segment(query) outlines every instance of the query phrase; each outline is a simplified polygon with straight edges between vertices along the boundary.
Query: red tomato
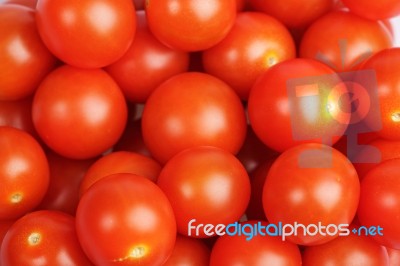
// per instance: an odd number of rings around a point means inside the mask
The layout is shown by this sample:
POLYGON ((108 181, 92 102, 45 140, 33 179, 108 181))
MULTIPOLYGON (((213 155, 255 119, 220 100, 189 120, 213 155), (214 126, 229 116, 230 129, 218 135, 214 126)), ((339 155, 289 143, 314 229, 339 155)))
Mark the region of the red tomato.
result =
MULTIPOLYGON (((345 156, 338 151, 328 146, 319 144, 303 144, 288 150, 279 156, 270 169, 264 185, 263 196, 263 206, 268 221, 275 224, 280 223, 293 225, 297 222, 307 227, 311 224, 318 226, 319 222, 323 226, 335 225, 337 227, 341 224, 350 224, 356 213, 359 198, 360 184, 355 169, 345 156)), ((303 245, 312 245, 325 243, 338 236, 338 232, 324 230, 314 234, 304 234, 304 230, 299 228, 297 235, 288 236, 287 239, 295 243, 303 245)))
POLYGON ((383 228, 383 236, 375 235, 377 236, 371 236, 382 245, 389 247, 389 248, 400 249, 400 227, 398 226, 400 222, 400 184, 399 180, 400 166, 400 159, 393 159, 382 163, 368 172, 361 183, 361 193, 358 211, 358 217, 362 225, 367 226, 379 226, 383 228))
MULTIPOLYGON (((237 236, 239 235, 231 236, 226 235, 219 238, 214 245, 211 253, 210 266, 250 265, 276 265, 297 266, 301 266, 301 255, 298 246, 286 241, 286 242, 277 237, 267 235, 263 236, 259 235, 254 236, 251 240, 247 240, 245 235, 237 236)), ((242 224, 252 225, 257 224, 258 221, 252 221, 242 224)), ((261 222, 265 226, 265 222, 261 222)))
POLYGON ((400 250, 396 249, 387 248, 387 250, 389 258, 389 266, 395 266, 400 265, 400 250))
POLYGON ((36 9, 37 1, 38 0, 7 0, 3 2, 6 4, 17 4, 32 8, 32 9, 36 9))
MULTIPOLYGON (((345 131, 350 117, 347 112, 341 109, 348 109, 350 102, 343 101, 341 97, 334 97, 340 79, 332 69, 314 60, 306 59, 293 59, 281 63, 271 68, 261 75, 251 90, 248 105, 249 118, 252 127, 257 136, 269 147, 280 152, 302 143, 316 142, 330 144, 334 143, 345 131), (299 85, 288 86, 288 82, 300 81, 299 85)), ((342 95, 346 95, 346 89, 342 95)))
POLYGON ((0 89, 0 101, 19 100, 33 94, 40 82, 49 71, 55 66, 56 60, 54 56, 50 53, 43 43, 37 31, 35 19, 35 11, 29 8, 17 5, 0 5, 0 89))
POLYGON ((171 255, 163 266, 208 266, 209 264, 210 250, 201 240, 183 236, 178 234, 176 240, 175 244, 174 249, 171 255))
POLYGON ((183 235, 187 235, 197 237, 208 237, 214 234, 208 235, 201 229, 198 235, 195 230, 190 230, 188 223, 194 219, 193 226, 201 224, 211 224, 215 226, 218 224, 227 224, 239 220, 244 213, 250 198, 250 185, 249 178, 242 164, 233 155, 228 152, 218 148, 207 146, 203 146, 185 150, 172 158, 163 168, 158 178, 158 185, 164 192, 170 201, 176 217, 178 232, 183 235))
POLYGON ((389 261, 388 254, 385 248, 366 236, 350 235, 349 236, 339 237, 325 244, 308 247, 307 246, 303 252, 303 266, 313 266, 350 265, 389 266, 389 261))
POLYGON ((36 140, 28 134, 20 130, 13 128, 4 126, 0 126, 0 185, 0 220, 17 218, 34 209, 40 202, 44 196, 48 188, 49 180, 49 169, 48 162, 43 150, 36 140))
POLYGON ((244 142, 246 131, 246 120, 243 106, 239 98, 231 88, 217 78, 203 73, 189 72, 172 77, 157 88, 149 98, 145 105, 142 120, 142 128, 144 141, 154 157, 162 163, 167 162, 172 156, 185 149, 196 146, 208 145, 222 148, 233 153, 237 153, 244 142))
POLYGON ((0 265, 38 266, 51 266, 58 265, 81 266, 88 266, 92 264, 83 252, 78 241, 75 229, 75 218, 62 212, 50 211, 38 211, 30 213, 16 221, 11 227, 4 238, 1 250, 0 265))
POLYGON ((189 64, 189 57, 188 53, 171 49, 159 42, 152 34, 148 28, 144 11, 138 11, 137 16, 138 20, 135 38, 130 48, 121 59, 106 68, 107 72, 113 77, 120 86, 124 94, 129 101, 136 102, 145 102, 153 90, 164 81, 172 76, 187 71, 189 64))
POLYGON ((250 5, 256 10, 259 11, 264 12, 276 18, 290 28, 298 28, 296 29, 304 28, 308 26, 319 17, 328 12, 333 8, 334 4, 334 0, 310 0, 306 1, 290 0, 279 1, 267 0, 249 0, 250 5))
POLYGON ((13 220, 0 220, 0 255, 1 253, 1 248, 2 242, 7 232, 12 225, 15 221, 13 220))
POLYGON ((377 91, 379 101, 380 115, 372 120, 373 119, 365 121, 372 125, 378 122, 382 122, 382 129, 377 132, 380 137, 391 140, 400 140, 400 110, 399 106, 400 96, 400 92, 398 89, 398 85, 400 81, 400 70, 398 66, 400 63, 400 48, 393 48, 391 49, 387 49, 374 55, 363 65, 362 69, 372 69, 375 73, 377 81, 377 91))
POLYGON ((123 173, 129 173, 134 174, 145 177, 154 182, 155 182, 161 170, 161 167, 159 163, 152 159, 143 155, 131 152, 120 151, 118 152, 113 152, 106 155, 99 159, 94 163, 91 166, 87 171, 81 183, 80 188, 80 193, 81 195, 91 186, 96 182, 101 179, 107 176, 112 174, 123 173))
POLYGON ((127 121, 127 109, 125 99, 117 84, 105 71, 99 69, 93 70, 80 69, 65 65, 57 69, 48 75, 41 84, 36 93, 34 98, 32 110, 33 122, 40 136, 47 145, 56 152, 65 157, 76 159, 85 159, 97 156, 114 145, 122 134, 127 121))
POLYGON ((247 100, 250 89, 260 74, 272 66, 282 61, 296 57, 296 49, 292 38, 289 32, 282 23, 270 16, 256 12, 245 12, 238 14, 234 25, 230 32, 223 40, 203 53, 203 62, 205 70, 209 73, 223 80, 235 90, 242 99, 247 100))
POLYGON ((186 51, 197 51, 204 50, 213 46, 222 40, 228 33, 234 22, 236 14, 236 0, 176 0, 150 0, 146 2, 146 12, 149 26, 154 35, 162 42, 173 48, 186 51))
POLYGON ((176 237, 176 224, 172 208, 168 200, 160 188, 146 178, 130 174, 116 174, 98 181, 84 194, 79 203, 76 216, 76 222, 78 237, 83 249, 90 259, 97 265, 162 265, 172 253, 176 237))
POLYGON ((82 180, 86 172, 95 161, 94 159, 82 160, 75 160, 62 157, 52 152, 48 152, 47 156, 50 168, 50 182, 48 190, 46 194, 38 208, 39 209, 55 210, 64 212, 69 214, 75 216, 76 209, 79 201, 79 188, 82 180))
POLYGON ((96 68, 105 66, 114 62, 120 58, 128 49, 133 40, 136 27, 135 9, 132 0, 59 0, 55 1, 49 0, 38 0, 36 16, 38 29, 43 41, 52 53, 66 63, 77 67, 88 68, 96 68))
POLYGON ((362 0, 341 0, 350 10, 352 12, 362 17, 373 20, 377 20, 394 17, 400 14, 400 2, 397 0, 385 0, 377 2, 378 1, 362 0))
POLYGON ((344 11, 337 11, 329 13, 315 21, 306 31, 301 42, 300 49, 300 57, 316 59, 328 65, 338 71, 348 71, 357 69, 360 65, 363 62, 373 54, 387 48, 392 47, 392 39, 388 30, 381 22, 365 19, 344 11))

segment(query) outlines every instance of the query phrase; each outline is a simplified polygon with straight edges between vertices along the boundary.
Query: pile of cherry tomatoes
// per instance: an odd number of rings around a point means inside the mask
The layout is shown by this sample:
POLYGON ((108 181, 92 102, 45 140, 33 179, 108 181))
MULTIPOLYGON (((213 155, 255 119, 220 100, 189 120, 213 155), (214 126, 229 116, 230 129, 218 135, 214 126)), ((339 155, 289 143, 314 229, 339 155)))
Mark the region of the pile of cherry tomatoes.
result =
POLYGON ((400 104, 400 48, 394 48, 396 33, 390 18, 400 15, 400 2, 396 0, 306 0, 134 0, 7 0, 0 3, 0 266, 169 265, 272 265, 361 265, 400 266, 400 104), (306 229, 282 238, 280 233, 270 234, 250 230, 258 226, 299 225, 306 229), (232 224, 244 230, 229 235, 220 230, 232 224), (346 235, 339 229, 346 227, 346 235))

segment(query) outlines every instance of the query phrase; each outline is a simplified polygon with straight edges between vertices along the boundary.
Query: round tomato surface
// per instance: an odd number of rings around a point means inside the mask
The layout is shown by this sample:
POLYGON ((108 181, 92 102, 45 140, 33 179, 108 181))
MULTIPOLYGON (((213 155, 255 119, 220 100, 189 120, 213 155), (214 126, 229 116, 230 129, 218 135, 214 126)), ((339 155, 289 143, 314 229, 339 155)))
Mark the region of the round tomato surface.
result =
POLYGON ((38 30, 43 41, 52 53, 67 64, 84 68, 94 68, 103 67, 116 61, 126 52, 131 44, 134 37, 136 26, 135 8, 132 0, 59 0, 55 1, 49 0, 38 0, 36 14, 38 30))
POLYGON ((7 0, 3 2, 6 4, 16 4, 21 5, 32 8, 32 9, 36 9, 37 1, 38 0, 7 0))
POLYGON ((383 23, 362 18, 350 13, 343 11, 335 11, 327 14, 315 21, 307 30, 304 34, 301 42, 299 51, 300 57, 316 59, 328 65, 338 71, 344 72, 358 69, 362 63, 372 55, 384 49, 392 47, 392 39, 390 33, 383 23))
POLYGON ((264 186, 263 195, 263 206, 268 221, 275 224, 281 223, 295 226, 295 223, 304 225, 307 229, 299 227, 297 234, 288 234, 287 239, 295 243, 303 245, 313 245, 327 242, 338 236, 341 224, 349 225, 356 214, 360 191, 360 186, 357 174, 350 161, 338 151, 328 146, 319 144, 303 144, 288 150, 280 155, 269 170, 264 186), (320 225, 326 227, 316 231, 315 227, 320 225), (336 227, 337 231, 333 229, 327 227, 336 227))
POLYGON ((33 94, 41 81, 45 76, 55 66, 56 60, 43 43, 38 33, 35 18, 35 11, 29 8, 18 5, 0 5, 0 95, 0 101, 19 100, 33 94))
POLYGON ((269 147, 280 152, 302 143, 311 142, 317 142, 330 145, 339 139, 345 131, 350 120, 349 102, 347 95, 347 90, 340 81, 339 77, 333 70, 319 62, 309 59, 295 59, 286 61, 274 66, 262 74, 251 89, 248 105, 250 123, 257 136, 269 147))
POLYGON ((38 89, 33 100, 32 113, 34 125, 43 141, 53 150, 63 156, 74 159, 85 159, 97 156, 114 145, 122 134, 127 121, 127 108, 124 96, 115 81, 104 71, 99 69, 93 70, 87 70, 65 65, 55 70, 46 77, 38 89))
POLYGON ((178 234, 176 240, 175 244, 174 249, 171 255, 163 266, 209 266, 210 250, 202 240, 197 239, 183 236, 178 234))
POLYGON ((58 265, 81 266, 88 266, 93 265, 88 259, 82 250, 78 241, 75 228, 75 221, 74 217, 61 212, 51 211, 36 211, 28 214, 16 221, 9 229, 2 243, 0 260, 1 265, 38 266, 51 266, 58 265))
POLYGON ((183 235, 198 237, 209 237, 213 235, 200 230, 198 232, 189 226, 190 222, 194 226, 201 224, 212 224, 212 225, 233 223, 241 218, 245 211, 250 197, 250 181, 245 169, 236 157, 228 152, 218 148, 207 146, 203 146, 185 150, 172 158, 164 167, 159 175, 157 183, 164 192, 170 201, 176 217, 178 232, 183 235))
POLYGON ((345 5, 350 9, 350 11, 362 17, 373 20, 379 20, 396 16, 400 14, 400 2, 396 0, 384 0, 379 2, 375 1, 363 0, 342 0, 345 5))
POLYGON ((219 79, 207 74, 195 72, 189 72, 172 77, 158 87, 150 96, 145 105, 142 118, 142 127, 144 142, 154 157, 162 163, 166 162, 174 155, 187 148, 206 145, 222 148, 233 153, 237 153, 243 144, 246 133, 246 120, 243 106, 239 98, 231 88, 219 79))
POLYGON ((96 182, 82 197, 79 203, 76 216, 76 224, 78 237, 82 247, 85 252, 95 265, 163 265, 173 251, 176 235, 176 224, 172 208, 164 193, 152 182, 146 178, 131 174, 115 174, 96 182))
POLYGON ((149 25, 152 32, 160 41, 173 48, 186 51, 197 51, 204 50, 213 46, 223 39, 228 33, 234 22, 236 14, 236 0, 226 0, 222 1, 218 0, 148 0, 146 3, 146 12, 149 25))
POLYGON ((261 73, 272 66, 282 61, 296 57, 296 49, 292 38, 289 32, 282 23, 270 16, 257 12, 244 12, 238 14, 233 27, 225 38, 216 45, 203 52, 203 62, 205 71, 223 80, 235 90, 242 99, 247 100, 251 88, 254 83, 261 73))
POLYGON ((34 209, 40 202, 44 196, 48 188, 49 180, 49 168, 47 159, 42 148, 36 140, 26 132, 13 128, 4 126, 0 126, 0 195, 0 220, 17 218, 34 209))

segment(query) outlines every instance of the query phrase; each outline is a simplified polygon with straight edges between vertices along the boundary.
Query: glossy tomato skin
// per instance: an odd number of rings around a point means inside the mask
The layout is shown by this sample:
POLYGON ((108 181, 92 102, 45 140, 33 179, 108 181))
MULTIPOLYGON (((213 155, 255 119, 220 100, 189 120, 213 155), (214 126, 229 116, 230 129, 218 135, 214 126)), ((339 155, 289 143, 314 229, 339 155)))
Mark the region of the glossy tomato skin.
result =
POLYGON ((236 14, 236 0, 227 0, 223 1, 217 0, 209 0, 205 1, 201 0, 151 0, 146 2, 146 10, 149 26, 152 32, 160 41, 173 48, 186 51, 198 51, 207 49, 213 46, 223 39, 228 33, 234 22, 236 14))
POLYGON ((378 20, 390 18, 396 16, 400 14, 400 2, 395 0, 386 0, 379 2, 364 0, 342 0, 345 6, 347 6, 350 10, 352 12, 362 17, 373 20, 378 20))
MULTIPOLYGON (((210 266, 248 265, 276 265, 299 266, 301 265, 301 255, 298 246, 287 241, 283 241, 278 237, 266 235, 267 236, 256 235, 251 240, 247 240, 245 235, 237 236, 239 235, 232 236, 224 235, 217 240, 212 249, 210 261, 210 266)), ((250 221, 243 224, 248 224, 252 225, 261 222, 264 226, 268 224, 260 221, 250 221)))
MULTIPOLYGON (((350 161, 338 151, 328 146, 319 144, 303 144, 288 150, 280 155, 269 170, 264 186, 263 195, 263 206, 268 221, 275 224, 279 223, 292 225, 296 222, 307 226, 311 224, 317 225, 320 223, 325 226, 332 224, 337 226, 341 224, 350 224, 356 214, 360 191, 360 186, 357 174, 350 161)), ((288 236, 288 240, 301 245, 312 245, 326 243, 339 235, 324 232, 313 235, 305 235, 301 232, 296 235, 288 236)))
POLYGON ((250 89, 260 74, 279 62, 294 58, 296 55, 296 49, 292 38, 289 32, 282 23, 270 16, 259 12, 243 12, 238 14, 235 23, 227 36, 218 44, 203 52, 203 62, 205 71, 223 80, 235 90, 242 99, 247 100, 250 89))
POLYGON ((361 183, 361 192, 360 201, 358 209, 358 215, 361 225, 367 226, 376 226, 378 225, 383 228, 383 236, 371 236, 380 244, 389 247, 389 248, 400 249, 400 230, 398 226, 400 219, 400 182, 399 184, 400 159, 392 159, 380 164, 368 172, 361 183))
POLYGON ((14 223, 16 221, 12 220, 0 220, 0 254, 1 252, 1 248, 2 242, 6 234, 9 229, 14 223))
POLYGON ((77 266, 88 266, 93 265, 82 251, 77 238, 75 227, 75 221, 74 217, 64 213, 55 211, 36 211, 28 214, 16 221, 11 227, 3 240, 0 259, 1 265, 40 266, 66 265, 77 266))
POLYGON ((392 39, 388 30, 381 22, 365 19, 344 11, 334 11, 323 16, 314 22, 307 30, 304 34, 300 46, 299 53, 300 57, 316 59, 341 72, 350 71, 358 69, 362 63, 372 55, 382 50, 392 47, 392 39))
POLYGON ((76 224, 78 237, 84 251, 95 265, 162 265, 168 258, 172 252, 176 237, 176 224, 172 208, 164 193, 152 182, 146 178, 130 174, 115 174, 101 180, 96 183, 84 194, 79 203, 76 218, 76 224))
POLYGON ((83 179, 80 185, 80 196, 91 186, 96 182, 101 179, 107 176, 112 174, 123 173, 128 173, 135 174, 140 176, 145 177, 154 182, 156 181, 159 174, 161 170, 161 166, 158 162, 153 159, 143 155, 131 152, 123 151, 117 151, 108 154, 100 158, 92 164, 85 174, 83 179))
POLYGON ((377 82, 377 92, 379 103, 379 109, 380 115, 373 120, 371 119, 366 121, 368 124, 373 125, 377 123, 376 119, 379 119, 382 125, 382 129, 377 132, 380 137, 390 140, 400 140, 400 108, 399 110, 400 93, 398 89, 398 85, 400 81, 400 69, 397 67, 400 62, 400 48, 390 48, 382 51, 372 56, 361 68, 365 70, 374 70, 377 82))
POLYGON ((0 6, 0 44, 0 101, 20 100, 34 93, 41 80, 45 77, 45 75, 53 69, 57 61, 42 42, 37 30, 34 10, 20 5, 6 5, 4 4, 0 6))
POLYGON ((246 120, 243 106, 239 98, 231 88, 219 79, 207 74, 195 72, 190 72, 176 75, 160 85, 151 95, 145 105, 142 118, 142 129, 144 141, 155 159, 165 164, 172 156, 183 150, 191 147, 208 145, 222 148, 232 153, 237 153, 244 142, 246 131, 246 120))
POLYGON ((367 236, 352 235, 339 237, 325 244, 307 247, 303 252, 303 266, 312 266, 317 265, 321 266, 338 265, 359 265, 357 264, 372 266, 389 266, 389 259, 386 249, 367 236))
POLYGON ((204 224, 211 224, 215 225, 232 223, 240 219, 244 213, 250 198, 250 185, 249 178, 244 167, 233 155, 228 152, 218 148, 207 146, 201 146, 185 150, 173 157, 163 168, 158 178, 157 184, 164 192, 170 201, 176 217, 178 232, 183 235, 206 238, 210 236, 200 230, 198 235, 194 230, 188 230, 189 222, 194 218, 193 225, 204 224))
POLYGON ((116 143, 124 130, 127 118, 127 108, 124 96, 115 81, 104 71, 99 69, 91 70, 79 69, 65 64, 48 75, 41 84, 36 93, 33 101, 32 112, 33 121, 39 135, 48 146, 56 152, 65 157, 75 159, 86 159, 98 156, 116 143))
POLYGON ((345 133, 350 116, 342 115, 345 111, 337 112, 338 109, 346 109, 349 104, 337 97, 332 97, 340 80, 333 70, 319 62, 314 60, 297 58, 280 63, 262 74, 251 90, 248 105, 250 123, 254 131, 264 144, 278 152, 282 152, 289 148, 302 143, 318 142, 333 143, 345 133), (299 87, 304 89, 304 95, 310 92, 313 97, 302 97, 303 90, 298 94, 297 86, 295 93, 289 93, 288 81, 309 78, 310 87, 299 87), (317 95, 312 89, 315 79, 322 78, 324 82, 319 82, 317 95))
POLYGON ((189 53, 171 49, 159 42, 153 35, 148 28, 144 11, 137 11, 137 28, 134 40, 132 44, 124 56, 117 61, 106 68, 107 72, 114 78, 121 88, 128 100, 132 102, 145 102, 153 90, 165 80, 174 75, 187 71, 189 64, 189 53))
POLYGON ((9 219, 15 219, 34 209, 40 202, 44 196, 48 188, 49 180, 49 168, 46 156, 40 144, 31 136, 27 133, 11 127, 0 126, 0 182, 1 186, 0 191, 0 220, 9 219))
POLYGON ((184 236, 178 234, 176 240, 175 244, 174 249, 171 255, 163 266, 208 266, 210 257, 210 250, 207 246, 202 240, 184 236))
POLYGON ((87 0, 83 1, 77 0, 61 0, 57 1, 47 0, 38 0, 36 13, 38 30, 43 41, 52 53, 66 63, 77 67, 86 68, 96 68, 103 67, 116 61, 127 51, 134 37, 136 26, 135 9, 132 0, 122 0, 118 1, 110 0, 87 0))
POLYGON ((3 2, 6 4, 16 4, 21 5, 34 9, 36 9, 37 0, 7 0, 3 2))

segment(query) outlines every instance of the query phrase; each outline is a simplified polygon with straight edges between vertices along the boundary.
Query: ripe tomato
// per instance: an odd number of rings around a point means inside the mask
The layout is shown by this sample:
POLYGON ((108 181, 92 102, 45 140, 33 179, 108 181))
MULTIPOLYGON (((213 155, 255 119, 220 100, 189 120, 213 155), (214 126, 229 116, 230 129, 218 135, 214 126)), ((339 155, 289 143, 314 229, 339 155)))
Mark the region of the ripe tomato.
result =
POLYGON ((12 225, 15 221, 13 220, 0 220, 0 255, 1 253, 1 248, 2 242, 7 232, 12 225))
POLYGON ((391 140, 400 140, 400 109, 399 105, 400 97, 400 92, 398 89, 398 85, 400 81, 400 70, 398 66, 400 63, 400 48, 393 48, 391 49, 387 49, 378 53, 373 56, 363 65, 362 69, 372 69, 375 73, 377 81, 377 93, 379 101, 380 115, 379 117, 374 117, 374 120, 367 120, 366 122, 372 125, 377 123, 378 118, 382 124, 382 129, 377 132, 380 137, 391 140))
POLYGON ((136 26, 135 9, 132 0, 59 0, 55 1, 49 0, 38 0, 36 14, 38 30, 43 41, 52 53, 66 63, 77 67, 88 68, 94 68, 103 67, 116 61, 127 51, 134 37, 136 26))
MULTIPOLYGON (((283 241, 277 237, 266 235, 267 236, 256 235, 251 240, 247 240, 245 235, 237 236, 239 235, 231 236, 226 235, 219 238, 214 245, 211 253, 210 266, 250 265, 276 265, 299 266, 301 265, 301 255, 298 246, 287 241, 283 241)), ((252 225, 257 223, 259 221, 252 221, 245 223, 252 225)), ((262 223, 265 227, 266 223, 262 222, 262 223)))
POLYGON ((379 2, 375 1, 363 0, 341 0, 350 10, 352 12, 362 17, 373 20, 379 20, 387 18, 390 18, 395 16, 400 15, 400 2, 397 0, 384 0, 379 2))
POLYGON ((178 234, 176 240, 175 244, 174 249, 171 255, 163 266, 209 266, 210 250, 201 240, 183 236, 178 234))
POLYGON ((361 193, 358 211, 358 217, 362 225, 367 226, 375 226, 380 225, 383 229, 383 236, 375 235, 377 236, 371 236, 382 245, 389 247, 389 248, 400 249, 400 228, 398 225, 400 221, 400 185, 399 181, 400 165, 400 159, 392 159, 380 164, 368 172, 361 183, 361 193))
POLYGON ((359 17, 353 14, 343 11, 335 11, 327 14, 315 21, 307 30, 304 35, 300 45, 300 57, 316 59, 328 65, 338 71, 350 71, 359 68, 360 64, 370 57, 371 55, 384 49, 392 47, 392 39, 390 34, 386 27, 379 21, 373 21, 359 17))
POLYGON ((189 223, 192 219, 196 219, 193 224, 195 226, 199 224, 211 224, 215 225, 232 223, 240 219, 244 213, 250 198, 250 185, 249 178, 242 164, 233 155, 228 152, 218 148, 207 146, 202 146, 185 150, 169 160, 160 173, 157 184, 164 192, 170 201, 176 217, 178 232, 183 235, 187 235, 197 237, 207 237, 212 236, 206 234, 200 230, 198 235, 188 227, 189 223))
POLYGON ((232 153, 237 153, 244 142, 246 131, 246 120, 243 106, 239 98, 231 88, 218 79, 208 74, 194 72, 190 72, 174 76, 160 85, 151 95, 145 105, 142 118, 142 128, 144 141, 154 157, 162 163, 167 162, 172 156, 185 149, 196 146, 208 145, 222 148, 232 153))
POLYGON ((0 126, 0 185, 0 220, 17 218, 34 209, 40 202, 44 196, 48 188, 49 180, 49 169, 48 162, 43 150, 36 140, 27 133, 11 127, 0 126))
POLYGON ((400 250, 396 249, 386 248, 388 253, 389 259, 389 266, 395 266, 400 264, 400 250))
POLYGON ((272 66, 282 61, 296 57, 296 49, 292 38, 289 32, 282 23, 270 16, 257 12, 244 12, 238 14, 233 27, 227 36, 218 44, 203 52, 203 62, 205 71, 223 80, 235 90, 242 99, 247 100, 250 89, 260 74, 272 66))
POLYGON ((197 51, 204 50, 213 46, 222 40, 228 33, 234 22, 236 14, 236 0, 226 0, 222 1, 218 0, 148 0, 145 7, 149 26, 152 32, 160 41, 173 48, 186 51, 197 51))
POLYGON ((117 142, 123 131, 127 120, 127 108, 124 96, 115 82, 105 71, 99 69, 93 70, 80 69, 65 65, 55 70, 46 77, 38 89, 33 100, 32 113, 34 125, 43 141, 53 150, 63 156, 74 159, 85 159, 97 156, 111 147, 117 142))
POLYGON ((83 252, 78 241, 75 228, 75 221, 74 217, 61 212, 51 211, 36 211, 28 214, 16 221, 11 227, 7 233, 2 243, 0 261, 1 265, 38 266, 68 265, 73 266, 90 266, 92 264, 83 252))
MULTIPOLYGON (((296 222, 306 226, 312 224, 317 226, 319 222, 322 226, 345 224, 350 224, 356 213, 359 198, 360 186, 356 172, 350 161, 338 151, 328 146, 319 144, 303 144, 288 150, 279 156, 270 169, 264 185, 263 196, 263 206, 268 221, 275 224, 279 223, 292 225, 296 222)), ((309 234, 305 235, 301 227, 296 235, 288 236, 288 240, 301 245, 312 245, 326 243, 339 235, 323 231, 313 235, 309 234)))
POLYGON ((0 101, 19 100, 33 94, 40 82, 49 71, 55 66, 56 60, 54 56, 50 53, 43 43, 37 31, 34 10, 23 6, 15 5, 0 5, 0 95, 0 101))
POLYGON ((102 157, 95 162, 90 167, 87 171, 81 183, 80 188, 80 193, 81 195, 91 186, 96 182, 101 179, 107 176, 112 174, 123 173, 128 173, 135 174, 140 176, 145 177, 154 182, 155 182, 161 170, 160 164, 154 160, 150 158, 137 153, 121 151, 117 151, 108 154, 102 157))
POLYGON ((130 174, 116 174, 100 180, 87 190, 79 202, 76 217, 77 234, 83 249, 95 265, 162 265, 168 258, 172 252, 176 237, 176 224, 172 208, 168 200, 160 188, 146 178, 130 174))
POLYGON ((32 9, 36 9, 37 1, 38 0, 7 0, 3 2, 6 4, 17 4, 32 8, 32 9))
POLYGON ((279 1, 267 0, 249 0, 250 5, 256 10, 259 11, 264 12, 276 18, 290 28, 302 29, 308 26, 319 17, 328 12, 333 8, 334 4, 334 0, 310 0, 306 1, 290 0, 279 1))
MULTIPOLYGON (((302 143, 313 142, 332 144, 345 132, 350 117, 347 111, 350 102, 342 99, 346 97, 333 97, 336 88, 341 88, 339 78, 332 69, 315 60, 305 59, 292 59, 276 65, 261 75, 251 90, 248 105, 248 110, 251 126, 258 137, 269 147, 280 152, 302 143), (291 80, 294 84, 291 88, 288 85, 291 80), (299 85, 294 83, 300 80, 299 85)), ((346 89, 342 95, 346 95, 346 89)))
POLYGON ((337 238, 325 244, 307 247, 303 252, 303 266, 313 266, 317 265, 320 266, 343 265, 357 265, 380 266, 389 266, 389 261, 388 254, 385 248, 367 236, 351 235, 337 238))
POLYGON ((124 94, 129 101, 136 102, 145 102, 153 90, 164 81, 172 76, 187 71, 189 64, 189 53, 171 49, 159 42, 152 34, 148 28, 144 11, 137 11, 137 17, 138 21, 136 34, 133 43, 125 55, 115 63, 107 67, 106 70, 116 81, 120 86, 124 94))

